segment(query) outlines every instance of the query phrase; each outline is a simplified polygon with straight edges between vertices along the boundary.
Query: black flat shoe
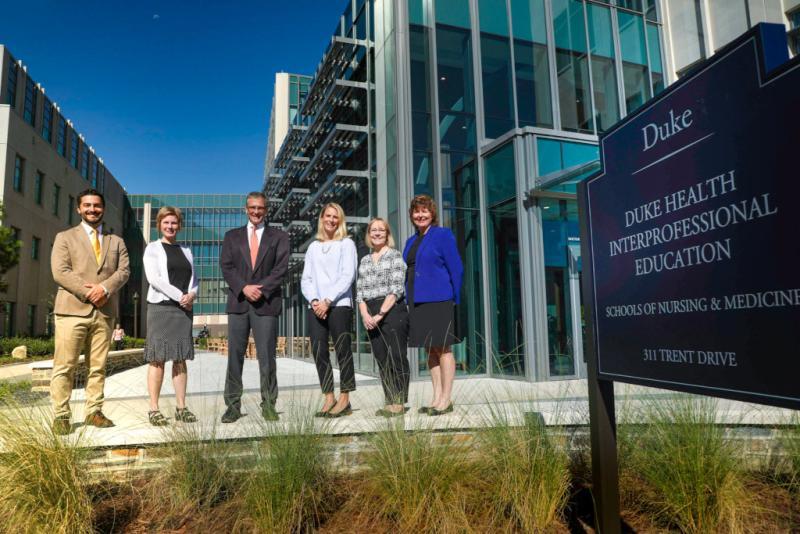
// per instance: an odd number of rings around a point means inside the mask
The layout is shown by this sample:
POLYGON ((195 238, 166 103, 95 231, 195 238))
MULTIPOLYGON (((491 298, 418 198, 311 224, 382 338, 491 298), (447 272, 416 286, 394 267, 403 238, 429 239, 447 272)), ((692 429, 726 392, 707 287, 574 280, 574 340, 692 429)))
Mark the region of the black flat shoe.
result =
POLYGON ((314 415, 314 417, 323 418, 328 417, 330 410, 334 408, 336 404, 335 401, 327 410, 323 410, 317 411, 314 415))
POLYGON ((432 407, 428 406, 422 406, 424 407, 420 407, 417 412, 420 414, 429 414, 432 409, 432 407))
POLYGON ((325 417, 330 418, 337 418, 352 415, 352 408, 350 402, 346 407, 340 411, 335 413, 328 411, 325 417))
POLYGON ((445 409, 441 410, 435 409, 436 408, 431 408, 427 415, 433 416, 437 416, 444 415, 450 413, 452 413, 454 409, 454 404, 451 402, 445 409))

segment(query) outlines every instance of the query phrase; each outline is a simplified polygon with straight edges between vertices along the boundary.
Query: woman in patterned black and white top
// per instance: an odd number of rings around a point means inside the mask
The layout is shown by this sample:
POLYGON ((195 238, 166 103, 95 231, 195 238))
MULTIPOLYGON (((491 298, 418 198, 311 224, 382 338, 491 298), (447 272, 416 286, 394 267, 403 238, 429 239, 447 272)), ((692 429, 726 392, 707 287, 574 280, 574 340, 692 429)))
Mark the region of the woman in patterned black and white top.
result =
POLYGON ((401 254, 396 248, 388 222, 380 218, 375 218, 368 224, 365 240, 372 252, 363 257, 359 266, 357 284, 357 300, 363 323, 368 332, 373 354, 379 365, 386 406, 375 414, 387 417, 402 416, 405 412, 405 404, 408 400, 410 371, 407 356, 408 312, 403 298, 406 266, 401 254))

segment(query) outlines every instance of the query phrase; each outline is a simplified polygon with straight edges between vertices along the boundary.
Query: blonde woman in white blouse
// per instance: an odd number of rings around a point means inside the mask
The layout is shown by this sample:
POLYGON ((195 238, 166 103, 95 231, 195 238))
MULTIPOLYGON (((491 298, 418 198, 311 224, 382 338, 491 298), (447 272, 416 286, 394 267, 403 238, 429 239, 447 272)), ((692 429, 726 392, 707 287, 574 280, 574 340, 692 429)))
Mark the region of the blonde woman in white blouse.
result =
POLYGON ((339 417, 353 414, 348 394, 356 389, 354 366, 351 344, 353 305, 352 287, 356 273, 357 254, 355 244, 347 235, 345 215, 341 207, 333 202, 324 206, 319 215, 317 238, 309 247, 306 253, 300 288, 309 305, 308 322, 313 354, 323 394, 325 398, 322 409, 316 414, 320 417, 339 417), (329 336, 333 340, 340 373, 340 394, 338 400, 334 394, 333 374, 328 347, 329 336))

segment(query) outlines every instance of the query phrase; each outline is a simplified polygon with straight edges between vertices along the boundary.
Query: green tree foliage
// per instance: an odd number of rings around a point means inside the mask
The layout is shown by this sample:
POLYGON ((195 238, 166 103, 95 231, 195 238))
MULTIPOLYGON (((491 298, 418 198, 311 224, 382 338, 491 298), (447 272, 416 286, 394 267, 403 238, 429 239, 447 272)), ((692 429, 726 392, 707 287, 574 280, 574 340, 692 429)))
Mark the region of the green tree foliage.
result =
MULTIPOLYGON (((0 226, 0 294, 7 290, 8 285, 4 278, 5 274, 19 262, 19 252, 21 244, 15 237, 13 231, 10 227, 0 226)), ((2 203, 0 203, 0 223, 3 221, 4 215, 2 203)))

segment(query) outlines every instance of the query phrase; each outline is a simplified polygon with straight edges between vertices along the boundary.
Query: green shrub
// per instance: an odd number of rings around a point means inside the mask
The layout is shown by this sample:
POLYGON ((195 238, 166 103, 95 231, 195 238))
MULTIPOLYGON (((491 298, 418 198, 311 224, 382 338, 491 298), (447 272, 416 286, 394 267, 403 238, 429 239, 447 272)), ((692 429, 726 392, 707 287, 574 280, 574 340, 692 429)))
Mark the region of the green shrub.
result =
POLYGON ((493 523, 504 531, 539 532, 556 522, 561 516, 569 496, 570 478, 569 464, 570 460, 562 444, 554 443, 542 422, 532 417, 522 417, 522 426, 513 426, 510 416, 499 409, 492 407, 492 419, 487 427, 477 433, 477 460, 483 471, 479 479, 484 487, 482 492, 493 523))
POLYGON ((145 346, 146 340, 143 338, 135 338, 127 336, 124 336, 123 341, 125 349, 142 348, 145 346))
POLYGON ((0 440, 3 444, 3 453, 0 457, 0 525, 13 527, 12 532, 36 534, 47 532, 69 534, 91 533, 92 503, 84 485, 86 466, 85 450, 54 435, 43 423, 45 416, 32 418, 31 413, 11 409, 0 412, 0 440))
POLYGON ((640 492, 638 505, 668 527, 676 526, 683 532, 694 533, 723 531, 728 532, 742 532, 743 520, 750 514, 748 504, 752 502, 745 493, 743 469, 734 444, 725 439, 724 428, 716 423, 717 406, 713 399, 680 396, 668 399, 656 398, 646 400, 638 416, 641 426, 623 436, 634 441, 623 446, 630 456, 624 465, 632 471, 631 476, 640 478, 652 490, 640 492))
POLYGON ((6 402, 14 398, 15 393, 30 391, 31 387, 31 382, 27 381, 19 382, 0 381, 0 408, 6 402))
POLYGON ((0 354, 10 354, 15 347, 22 345, 27 347, 29 356, 53 355, 54 351, 54 338, 42 338, 20 337, 11 337, 9 338, 0 338, 0 354))

